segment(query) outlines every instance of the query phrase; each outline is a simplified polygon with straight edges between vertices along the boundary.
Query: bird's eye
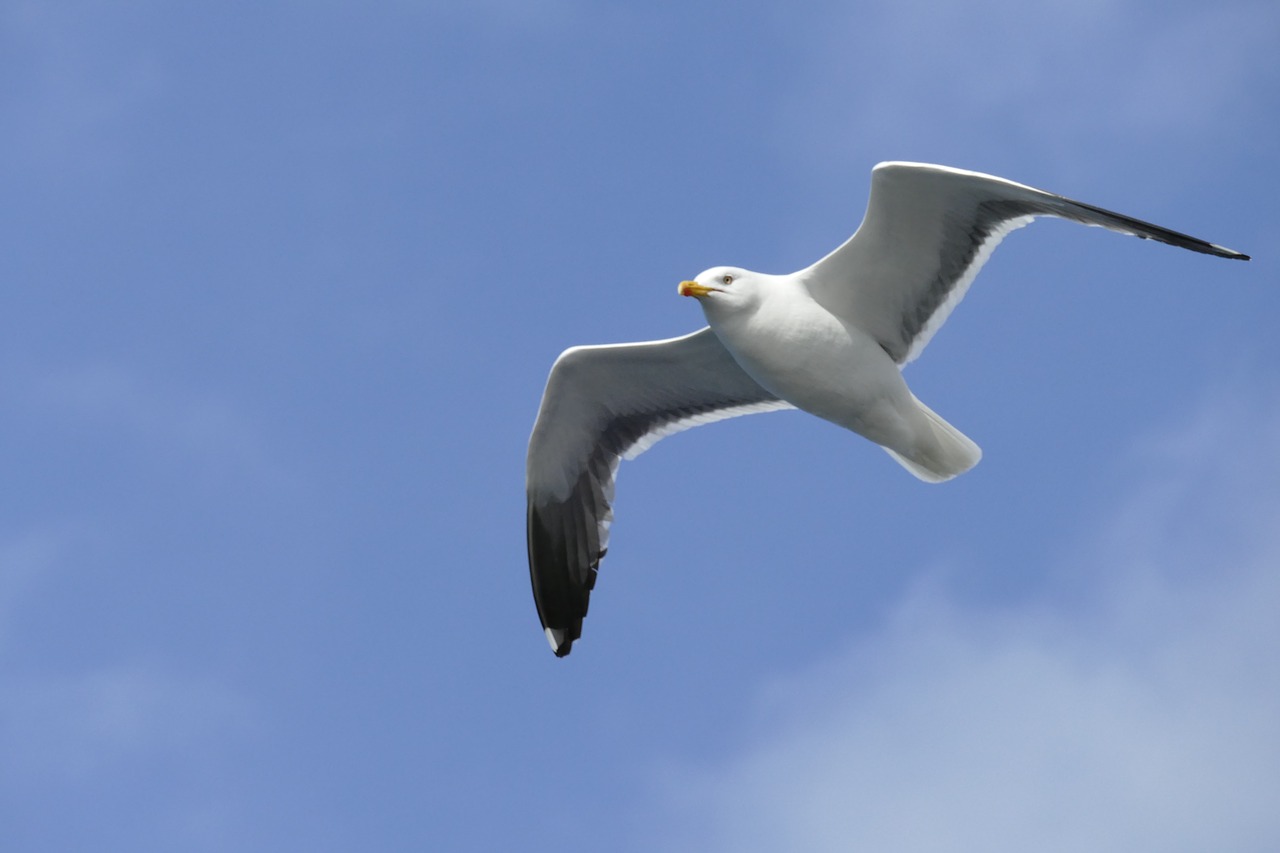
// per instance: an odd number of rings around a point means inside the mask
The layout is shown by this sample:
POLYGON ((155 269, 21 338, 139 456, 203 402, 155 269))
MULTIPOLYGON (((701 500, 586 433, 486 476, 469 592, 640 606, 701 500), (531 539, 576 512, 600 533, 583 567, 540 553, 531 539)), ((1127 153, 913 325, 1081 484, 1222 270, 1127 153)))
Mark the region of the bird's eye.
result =
POLYGON ((722 278, 722 284, 729 285, 734 281, 733 276, 729 274, 725 274, 722 278))

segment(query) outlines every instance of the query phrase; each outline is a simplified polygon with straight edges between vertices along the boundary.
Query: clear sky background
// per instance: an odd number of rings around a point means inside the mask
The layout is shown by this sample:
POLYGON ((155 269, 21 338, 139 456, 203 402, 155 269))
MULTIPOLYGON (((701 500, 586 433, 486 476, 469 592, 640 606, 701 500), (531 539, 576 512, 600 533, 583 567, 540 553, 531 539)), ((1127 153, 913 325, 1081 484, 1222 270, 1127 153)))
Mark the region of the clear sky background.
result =
POLYGON ((1280 848, 1280 209, 1280 7, 1273 0, 817 3, 359 2, 6 2, 0 9, 0 819, 4 851, 692 850, 1273 851, 1280 848), (523 471, 527 437, 551 361, 569 345, 673 337, 704 324, 676 283, 721 262, 781 273, 805 266, 849 236, 862 217, 871 166, 884 159, 923 160, 996 173, 1252 253, 1245 265, 1051 220, 1012 235, 907 378, 919 397, 985 448, 982 465, 946 486, 922 485, 864 439, 797 412, 744 418, 671 437, 620 471, 616 527, 581 641, 566 660, 553 659, 537 623, 525 563, 523 471))

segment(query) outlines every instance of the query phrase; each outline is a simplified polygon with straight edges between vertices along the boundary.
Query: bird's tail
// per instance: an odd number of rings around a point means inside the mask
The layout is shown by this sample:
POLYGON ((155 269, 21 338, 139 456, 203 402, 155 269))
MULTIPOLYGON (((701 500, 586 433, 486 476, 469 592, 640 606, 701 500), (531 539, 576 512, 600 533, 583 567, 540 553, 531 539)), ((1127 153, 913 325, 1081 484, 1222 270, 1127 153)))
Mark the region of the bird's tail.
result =
POLYGON ((919 479, 933 483, 946 481, 967 471, 976 465, 981 458, 982 452, 978 445, 918 400, 913 396, 927 428, 924 440, 918 442, 910 457, 887 447, 885 449, 894 459, 919 479))

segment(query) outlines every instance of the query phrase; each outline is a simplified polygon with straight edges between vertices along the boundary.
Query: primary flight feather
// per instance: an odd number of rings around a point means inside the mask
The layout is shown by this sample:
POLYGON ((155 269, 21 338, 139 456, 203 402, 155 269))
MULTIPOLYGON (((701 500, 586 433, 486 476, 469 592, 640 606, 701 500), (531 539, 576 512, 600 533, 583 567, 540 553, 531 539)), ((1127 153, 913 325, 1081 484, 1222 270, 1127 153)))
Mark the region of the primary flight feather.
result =
POLYGON ((865 219, 851 239, 811 266, 789 275, 766 275, 732 267, 714 267, 679 285, 679 294, 698 298, 710 326, 692 334, 662 341, 570 348, 553 365, 529 444, 526 475, 528 557, 535 603, 547 639, 557 656, 566 656, 579 636, 599 565, 607 549, 617 466, 673 432, 739 415, 792 408, 809 412, 873 440, 918 478, 939 483, 969 470, 982 456, 979 447, 913 396, 899 369, 920 354, 1004 236, 1040 216, 1055 216, 1221 257, 1249 260, 1247 255, 1145 222, 993 176, 935 165, 894 162, 875 166, 865 219))

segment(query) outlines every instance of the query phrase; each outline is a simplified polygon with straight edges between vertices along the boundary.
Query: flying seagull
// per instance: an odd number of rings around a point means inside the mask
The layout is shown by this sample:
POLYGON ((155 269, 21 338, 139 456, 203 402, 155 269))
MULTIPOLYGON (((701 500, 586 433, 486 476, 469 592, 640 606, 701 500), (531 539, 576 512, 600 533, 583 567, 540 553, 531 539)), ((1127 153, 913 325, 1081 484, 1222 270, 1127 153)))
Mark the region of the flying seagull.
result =
POLYGON ((998 177, 936 165, 889 161, 874 167, 868 206, 861 226, 849 240, 813 265, 788 275, 768 275, 734 267, 714 267, 679 285, 678 294, 699 299, 709 326, 686 336, 658 341, 568 348, 553 364, 530 440, 526 471, 528 556, 534 597, 547 640, 558 658, 567 655, 580 633, 600 561, 606 554, 618 462, 636 457, 664 437, 695 426, 745 414, 799 408, 877 442, 908 471, 926 482, 944 482, 972 468, 982 456, 977 445, 918 400, 909 390, 899 370, 918 356, 958 303, 991 253, 1007 234, 1039 216, 1055 216, 1220 257, 1248 260, 1247 255, 1177 232, 998 177))

